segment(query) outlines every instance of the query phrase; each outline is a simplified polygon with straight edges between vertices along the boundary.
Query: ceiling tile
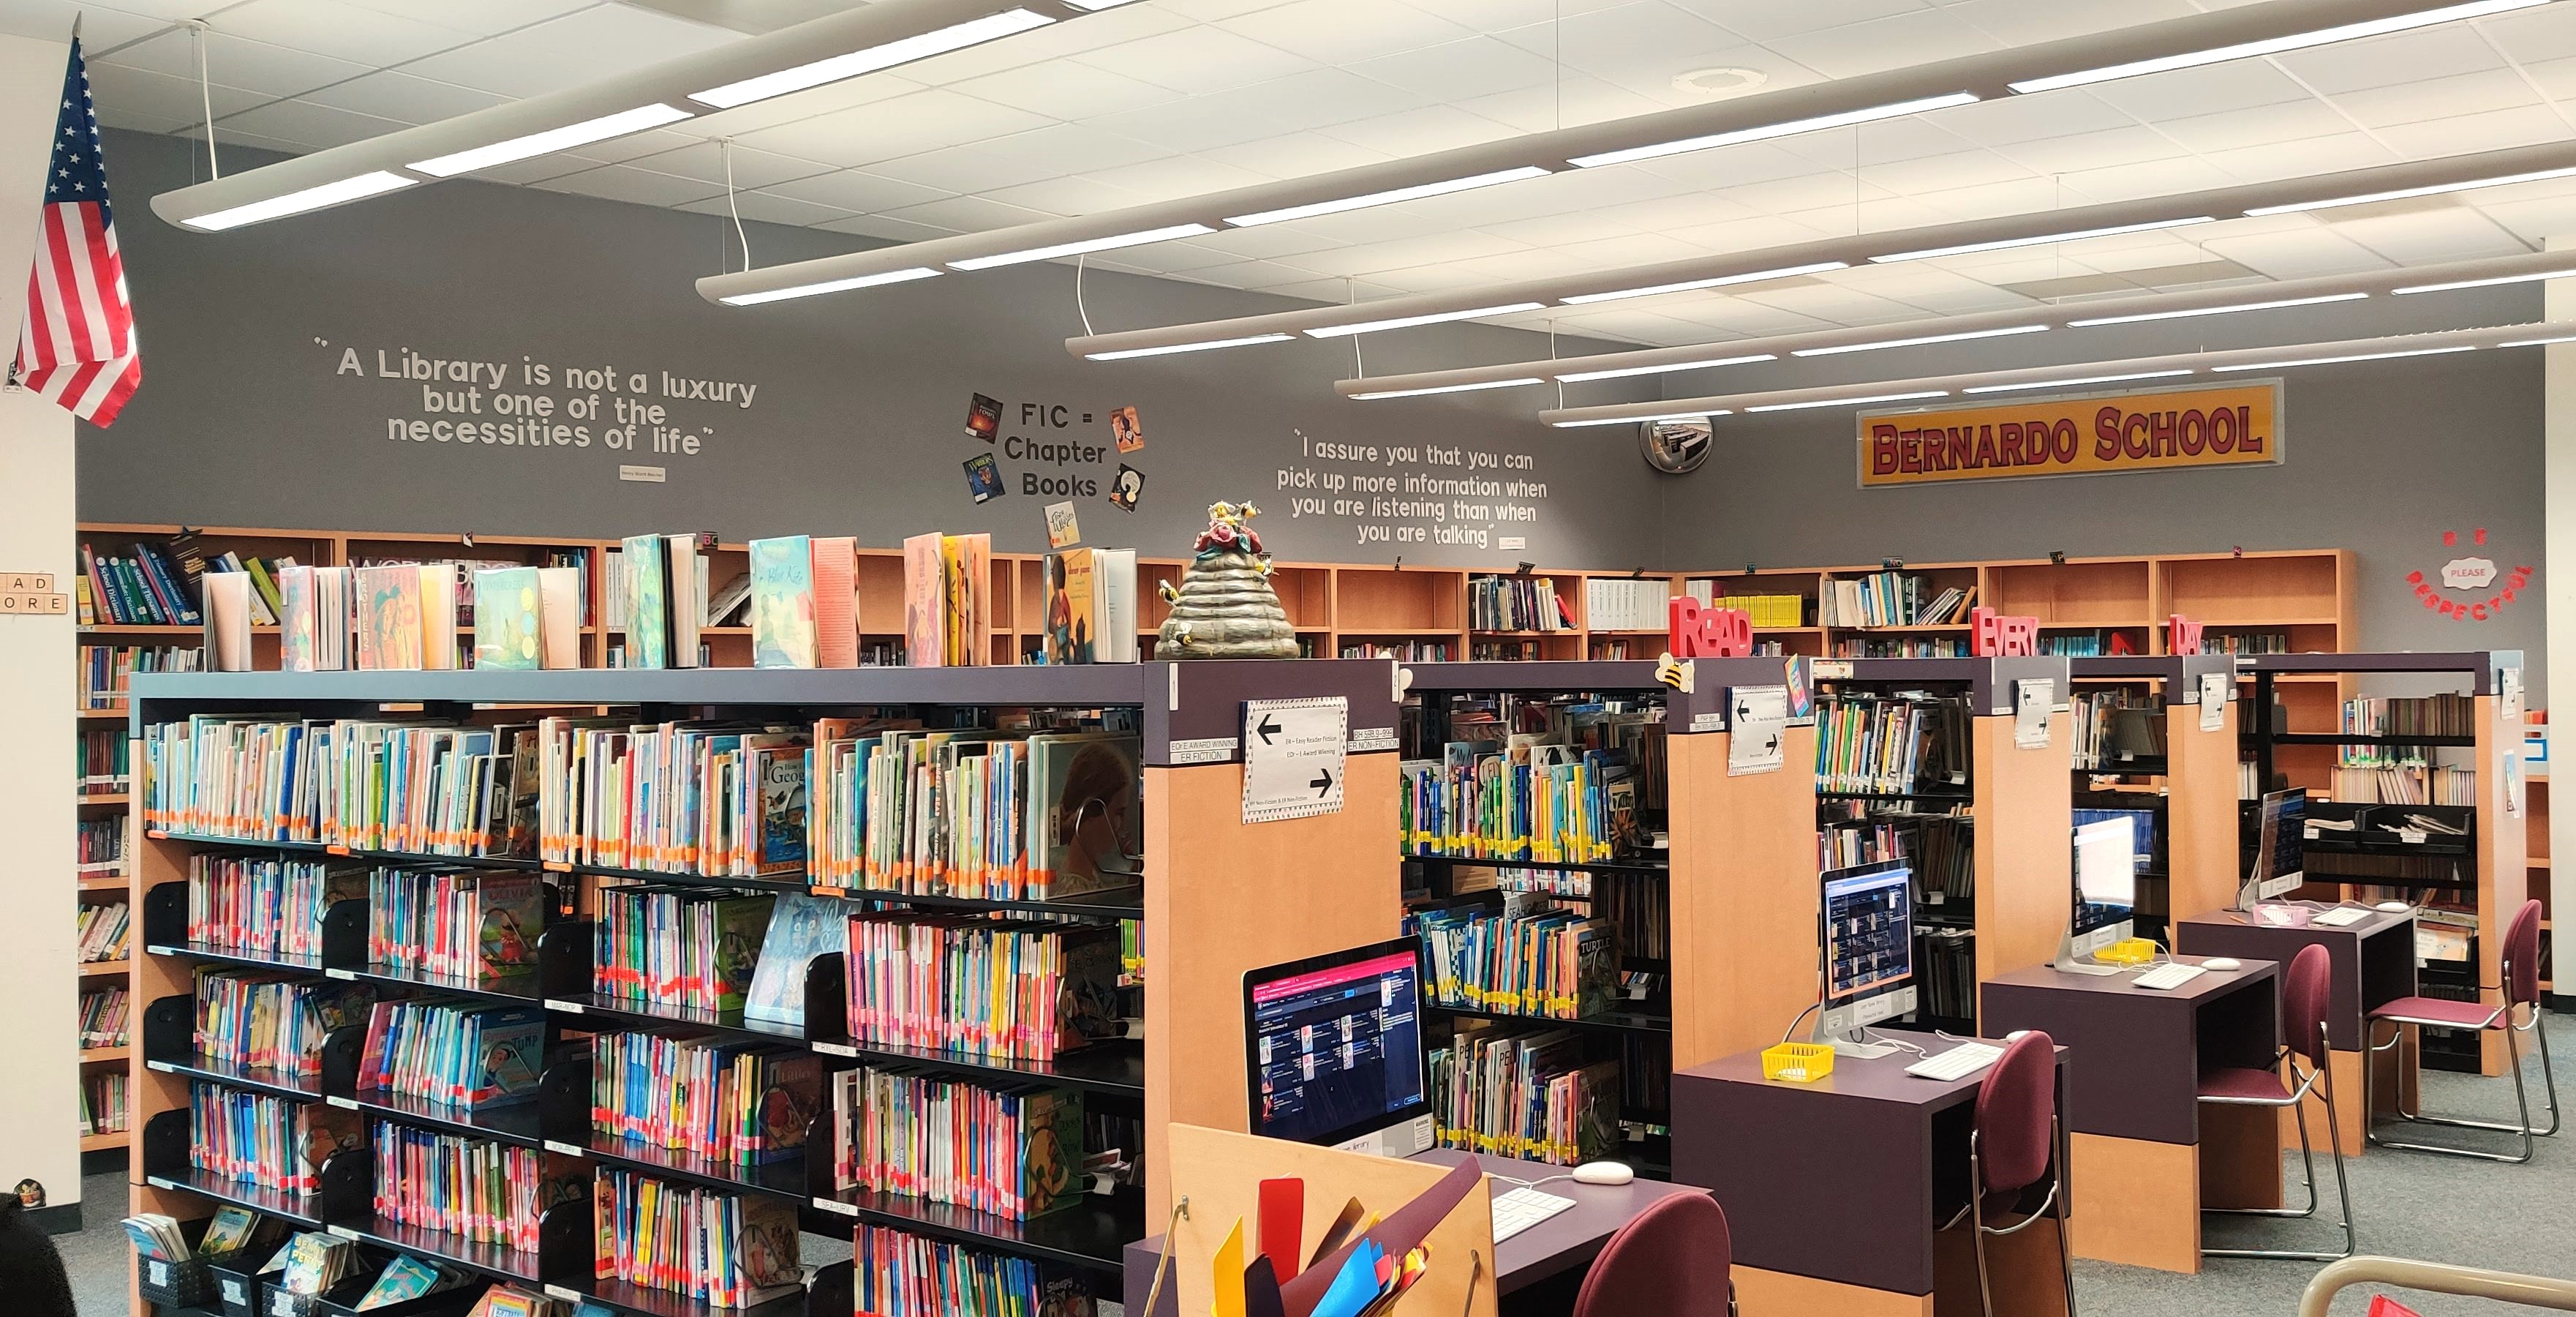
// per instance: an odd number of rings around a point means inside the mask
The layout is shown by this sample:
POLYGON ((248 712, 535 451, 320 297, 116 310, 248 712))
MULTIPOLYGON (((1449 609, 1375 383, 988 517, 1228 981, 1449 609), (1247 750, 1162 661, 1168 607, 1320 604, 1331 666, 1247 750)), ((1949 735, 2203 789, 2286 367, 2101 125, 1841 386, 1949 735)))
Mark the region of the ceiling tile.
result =
POLYGON ((610 165, 558 177, 533 185, 538 188, 655 206, 674 206, 721 191, 699 181, 620 165, 610 165))
POLYGON ((861 107, 752 132, 741 139, 745 144, 795 157, 843 165, 860 165, 1046 126, 1050 121, 1036 115, 936 88, 861 107))
POLYGON ((1295 0, 1216 23, 1219 28, 1326 65, 1343 65, 1418 48, 1465 40, 1477 35, 1475 31, 1397 0, 1295 0))
POLYGON ((2568 122, 2549 107, 2537 105, 2379 128, 2376 134, 2394 150, 2411 159, 2471 153, 2564 140, 2569 134, 2568 122))
POLYGON ((1853 77, 1999 49, 1999 42, 1944 10, 1928 8, 1765 42, 1771 49, 1831 78, 1853 77))
POLYGON ((1674 0, 1679 6, 1748 40, 1762 42, 1923 11, 1929 7, 1928 0, 1803 0, 1793 5, 1771 0, 1674 0))
POLYGON ((2110 106, 2082 88, 2062 90, 1990 100, 1939 111, 1936 122, 1944 130, 1974 144, 1990 147, 2136 127, 2138 120, 2127 112, 2110 106))
POLYGON ((1501 123, 1444 105, 1432 105, 1355 122, 1333 125, 1320 129, 1326 135, 1395 157, 1415 155, 1498 140, 1516 135, 1501 123))
POLYGON ((200 17, 222 7, 229 0, 125 0, 113 9, 76 0, 8 0, 0 5, 0 31, 53 42, 66 41, 76 17, 82 21, 84 51, 92 61, 124 44, 149 37, 165 30, 173 20, 200 17))
POLYGON ((1535 217, 1480 225, 1483 230, 1529 246, 1549 248, 1651 231, 1626 222, 1620 217, 1605 212, 1587 211, 1535 217))
POLYGON ((981 146, 958 146, 870 164, 869 171, 875 175, 951 193, 988 193, 1058 176, 1063 173, 1041 161, 1004 158, 981 146))
POLYGON ((2398 263, 2407 265, 2523 254, 2530 246, 2475 209, 2462 206, 2405 214, 2376 216, 2336 223, 2332 226, 2336 234, 2398 263))
POLYGON ((1847 224, 1829 232, 1776 216, 1763 215, 1756 217, 1672 230, 1669 235, 1707 250, 1751 252, 1814 241, 1848 231, 1847 224))
POLYGON ((2550 238, 2576 232, 2576 194, 2529 200, 2479 204, 2481 212, 2535 248, 2550 238))
POLYGON ((563 153, 567 156, 602 163, 621 163, 641 157, 662 153, 695 144, 699 139, 688 133, 667 129, 656 129, 587 144, 563 153))
POLYGON ((1670 106, 1638 93, 1579 73, 1567 73, 1559 82, 1469 98, 1456 104, 1460 110, 1497 121, 1523 132, 1547 131, 1559 127, 1575 127, 1657 111, 1670 106))
MULTIPOLYGON (((616 4, 603 4, 406 64, 407 72, 523 99, 720 46, 739 36, 616 4)), ((282 3, 287 0, 253 0, 259 4, 282 3)))
POLYGON ((1305 177, 1388 160, 1386 154, 1313 132, 1294 132, 1208 150, 1202 153, 1211 160, 1284 179, 1305 177))
POLYGON ((2376 127, 2536 105, 2541 98, 2529 81, 2511 70, 2499 70, 2461 74, 2335 95, 2333 102, 2365 127, 2376 127))
POLYGON ((989 231, 1053 218, 1041 213, 975 196, 960 196, 939 199, 888 212, 888 217, 965 232, 989 231))
POLYGON ((1325 303, 1337 304, 1356 299, 1362 302, 1402 295, 1404 290, 1365 281, 1352 281, 1327 277, 1303 283, 1274 286, 1264 291, 1278 295, 1325 303))
MULTIPOLYGON (((214 81, 271 96, 292 96, 368 73, 372 66, 308 53, 217 31, 208 33, 206 56, 207 75, 214 81)), ((178 29, 122 48, 92 65, 116 64, 196 81, 198 69, 195 44, 189 31, 178 29)))
POLYGON ((379 71, 304 93, 305 100, 413 124, 428 123, 504 103, 505 97, 394 71, 379 71))
POLYGON ((2576 7, 2544 4, 2479 21, 2475 26, 2517 62, 2528 63, 2576 56, 2576 7))
POLYGON ((2059 181, 2048 177, 2029 176, 1962 188, 1948 188, 1923 193, 1919 199, 1948 220, 1984 219, 2062 207, 2073 200, 2059 181))
POLYGON ((524 185, 596 168, 597 162, 566 155, 548 155, 503 164, 461 176, 466 179, 490 183, 524 185))
POLYGON ((825 206, 765 192, 741 192, 730 201, 721 195, 679 205, 678 209, 730 218, 734 207, 738 207, 742 220, 804 226, 850 217, 851 212, 835 207, 825 206))
POLYGON ((96 111, 98 120, 102 127, 154 134, 195 134, 187 132, 196 126, 188 121, 143 113, 117 110, 103 104, 97 104, 96 111))
POLYGON ((1121 209, 1145 203, 1149 199, 1141 194, 1107 185, 1089 178, 1057 177, 1006 188, 990 189, 981 194, 993 200, 1054 215, 1073 216, 1121 209))
POLYGON ((1093 175, 1094 181, 1137 194, 1148 202, 1248 186, 1269 180, 1256 172, 1206 159, 1182 156, 1100 171, 1093 175))
POLYGON ((2388 85, 2504 68, 2503 58, 2468 24, 2452 23, 2371 39, 2333 43, 2274 57, 2284 68, 2315 89, 2329 96, 2388 85))
POLYGON ((2278 279, 2300 278, 2385 269, 2392 263, 2360 245, 2318 227, 2309 232, 2279 232, 2238 235, 2223 233, 2207 238, 2201 245, 2208 251, 2278 279))
POLYGON ((1430 99, 1453 101, 1554 83, 1559 67, 1544 56, 1492 37, 1482 35, 1349 63, 1350 71, 1430 99))
POLYGON ((703 115, 687 122, 690 132, 703 137, 740 136, 758 130, 875 103, 922 90, 927 84, 892 73, 878 73, 849 79, 703 115))
MULTIPOLYGON (((833 171, 834 166, 749 148, 737 143, 731 153, 732 185, 746 191, 833 171)), ((662 173, 677 175, 720 186, 728 180, 724 148, 715 142, 700 142, 691 145, 630 158, 625 163, 662 173)))
POLYGON ((2323 100, 2309 100, 2253 109, 2162 119, 2155 124, 2155 129, 2194 152, 2213 152, 2299 141, 2350 132, 2355 124, 2323 100))
POLYGON ((1957 19, 1991 36, 2002 46, 2019 46, 2090 34, 2119 26, 2140 25, 2173 19, 2224 6, 2195 4, 2190 0, 2121 0, 2115 5, 2068 4, 2063 0, 1945 0, 1948 11, 1957 19))
POLYGON ((1200 25, 1074 56, 1078 62, 1192 95, 1204 95, 1315 68, 1312 61, 1214 27, 1200 25))
POLYGON ((1281 284, 1309 282, 1318 277, 1318 273, 1289 264, 1254 259, 1194 271, 1201 278, 1228 286, 1257 290, 1281 284))
POLYGON ((1436 233, 1382 243, 1366 243, 1302 255, 1297 263, 1327 274, 1358 276, 1440 262, 1463 260, 1527 248, 1495 235, 1470 231, 1463 233, 1436 233))
POLYGON ((2186 147, 2148 127, 2132 127, 2002 145, 1992 150, 2041 174, 2064 175, 2086 170, 2129 167, 2187 157, 2186 147))
POLYGON ((334 0, 249 0, 217 11, 209 21, 216 31, 379 68, 473 42, 473 36, 452 28, 334 0))
POLYGON ((879 215, 860 215, 848 219, 827 221, 811 226, 819 229, 854 234, 900 242, 922 241, 954 235, 955 230, 879 215))
MULTIPOLYGON (((186 124, 200 123, 204 116, 200 86, 193 78, 183 79, 109 63, 94 63, 89 67, 92 98, 104 121, 113 113, 126 113, 186 124)), ((217 84, 210 89, 218 120, 265 102, 271 98, 243 89, 217 84)))
POLYGON ((1228 114, 1194 112, 1215 97, 1189 97, 1175 103, 1134 111, 1104 115, 1085 120, 1086 125, 1113 132, 1129 139, 1153 144, 1165 154, 1187 154, 1208 152, 1294 131, 1300 126, 1294 121, 1246 111, 1228 114))
POLYGON ((936 85, 948 85, 1005 71, 1049 64, 1079 54, 1191 28, 1197 20, 1176 11, 1168 0, 1151 3, 1131 3, 905 66, 905 75, 936 85))
POLYGON ((2244 182, 2259 182, 2396 163, 2400 158, 2373 136, 2354 130, 2328 136, 2206 153, 2204 160, 2244 182))
POLYGON ((2310 98, 2300 85, 2264 60, 2230 62, 2118 80, 2091 88, 2091 93, 2105 103, 2147 120, 2281 104, 2310 98))
POLYGON ((951 83, 953 91, 1049 117, 1066 120, 1083 120, 1165 104, 1183 98, 1180 92, 1069 60, 1054 61, 951 83))
POLYGON ((322 147, 338 146, 402 130, 411 125, 310 102, 290 99, 274 101, 239 114, 223 116, 216 127, 219 144, 227 128, 303 141, 322 147))
POLYGON ((1993 151, 1971 150, 1944 155, 1865 165, 1856 172, 1867 184, 1905 194, 1916 194, 2032 179, 2034 170, 1993 151))
POLYGON ((728 46, 743 40, 743 34, 620 3, 601 3, 523 29, 526 36, 567 53, 578 53, 625 68, 634 68, 728 46))
POLYGON ((861 171, 849 170, 774 185, 766 190, 787 198, 863 213, 880 213, 935 200, 950 194, 942 190, 904 182, 861 171))
POLYGON ((359 7, 415 19, 480 36, 489 36, 595 5, 599 0, 438 0, 426 4, 418 0, 346 0, 359 7))

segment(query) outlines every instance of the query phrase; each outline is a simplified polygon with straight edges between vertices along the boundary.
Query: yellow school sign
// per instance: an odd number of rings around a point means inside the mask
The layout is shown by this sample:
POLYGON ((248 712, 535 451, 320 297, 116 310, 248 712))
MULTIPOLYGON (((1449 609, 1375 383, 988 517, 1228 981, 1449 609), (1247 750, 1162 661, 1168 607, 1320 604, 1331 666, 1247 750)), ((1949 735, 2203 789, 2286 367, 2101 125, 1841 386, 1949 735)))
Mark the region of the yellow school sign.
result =
POLYGON ((1866 487, 2281 462, 2281 410, 2279 381, 2249 384, 1861 414, 1857 417, 1859 480, 1866 487))

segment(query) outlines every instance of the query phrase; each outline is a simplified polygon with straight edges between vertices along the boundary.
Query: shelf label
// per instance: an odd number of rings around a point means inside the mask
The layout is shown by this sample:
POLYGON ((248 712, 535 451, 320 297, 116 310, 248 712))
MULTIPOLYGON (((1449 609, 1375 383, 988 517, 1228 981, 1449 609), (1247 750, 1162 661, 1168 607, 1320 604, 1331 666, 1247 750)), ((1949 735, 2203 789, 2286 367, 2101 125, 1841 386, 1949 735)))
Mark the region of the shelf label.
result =
POLYGON ((546 1283, 541 1287, 548 1296, 580 1305, 584 1297, 582 1293, 570 1287, 555 1283, 546 1283))
POLYGON ((582 1147, 548 1139, 543 1141, 543 1147, 547 1151, 579 1158, 586 1157, 587 1150, 582 1147))
POLYGON ((547 998, 542 1001, 545 1009, 579 1015, 585 1013, 585 1008, 581 1003, 558 999, 547 998))
POLYGON ((1722 711, 1694 713, 1687 729, 1690 733, 1721 732, 1726 730, 1726 717, 1722 711))
POLYGON ((2232 682, 2228 674, 2216 673, 2202 673, 2198 679, 2200 709, 2199 714, 2199 727, 2202 732, 2218 732, 2224 726, 2227 699, 2232 682))
POLYGON ((2401 827, 2397 831, 2401 843, 2411 845, 2421 845, 2427 843, 2430 834, 2421 828, 2401 827))
POLYGON ((2054 704, 2055 682, 2053 678, 2025 678, 2014 680, 2014 736, 2017 749, 2046 749, 2051 743, 2051 716, 2054 704))
POLYGON ((248 1307, 249 1301, 247 1291, 247 1282, 226 1276, 219 1281, 223 1301, 230 1306, 248 1307))
POLYGON ((1785 764, 1784 733, 1789 714, 1789 688, 1785 685, 1763 685, 1731 688, 1728 693, 1733 730, 1729 745, 1727 773, 1731 776, 1778 772, 1785 764))
POLYGON ((815 1042, 810 1045, 814 1051, 830 1055, 855 1058, 859 1055, 859 1049, 852 1045, 827 1042, 815 1042))
POLYGON ((174 1068, 170 1063, 156 1060, 147 1060, 146 1067, 151 1070, 166 1073, 175 1073, 174 1068))
POLYGON ((816 1197, 813 1201, 814 1206, 819 1210, 854 1218, 859 1215, 858 1209, 853 1205, 831 1198, 816 1197))
POLYGON ((1245 757, 1241 820, 1248 824, 1340 813, 1343 806, 1348 738, 1348 698, 1339 696, 1284 700, 1246 700, 1242 743, 1245 757))
POLYGON ((1352 733, 1348 751, 1354 753, 1392 751, 1398 748, 1397 730, 1392 727, 1358 729, 1352 733))
POLYGON ((168 1288, 170 1284, 170 1274, 168 1261, 149 1258, 146 1262, 148 1279, 147 1283, 155 1287, 168 1288))
POLYGON ((349 981, 354 981, 357 977, 354 971, 343 968, 326 968, 324 972, 326 978, 349 981))
POLYGON ((301 1317, 301 1309, 296 1301, 300 1296, 281 1288, 270 1290, 271 1298, 270 1313, 275 1317, 301 1317))
POLYGON ((1853 664, 1847 660, 1829 660, 1819 659, 1810 666, 1814 678, 1819 680, 1832 679, 1850 679, 1853 675, 1853 664))
POLYGON ((174 948, 165 944, 147 944, 145 948, 148 954, 169 956, 178 954, 174 948))
POLYGON ((1237 742, 1232 736, 1215 738, 1175 739, 1169 743, 1169 757, 1172 764, 1178 766, 1228 762, 1235 757, 1237 742))
POLYGON ((360 1238, 359 1233, 353 1228, 340 1224, 334 1223, 326 1226, 327 1232, 342 1239, 355 1240, 360 1238))
POLYGON ((359 1110, 359 1105, 353 1098, 336 1095, 328 1095, 325 1100, 327 1105, 337 1108, 349 1110, 359 1110))

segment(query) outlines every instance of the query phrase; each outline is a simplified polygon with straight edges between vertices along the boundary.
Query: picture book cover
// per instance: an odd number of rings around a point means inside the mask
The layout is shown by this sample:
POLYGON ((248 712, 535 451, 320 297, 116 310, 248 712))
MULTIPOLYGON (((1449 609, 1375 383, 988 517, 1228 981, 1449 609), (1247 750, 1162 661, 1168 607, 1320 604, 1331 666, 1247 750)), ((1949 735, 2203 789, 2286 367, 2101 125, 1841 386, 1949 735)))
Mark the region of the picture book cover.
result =
POLYGON ((807 968, 816 956, 848 953, 848 908, 833 899, 788 894, 780 896, 771 915, 744 1005, 745 1018, 802 1028, 805 1022, 804 990, 807 968))
POLYGON ((958 665, 981 665, 990 662, 988 651, 991 538, 987 532, 946 537, 944 543, 949 604, 947 626, 951 662, 958 665))
POLYGON ((798 1248, 799 1227, 797 1204, 773 1197, 744 1195, 739 1200, 742 1219, 740 1278, 747 1290, 744 1306, 751 1306, 793 1289, 801 1289, 803 1278, 798 1248))
POLYGON ((1045 511, 1049 548, 1061 550, 1076 544, 1082 539, 1076 505, 1069 500, 1045 506, 1045 511))
POLYGON ((970 408, 966 431, 968 436, 991 444, 997 438, 1003 404, 998 400, 980 393, 972 393, 970 399, 970 408))
POLYGON ((1021 1115, 1020 1182, 1024 1190, 1023 1219, 1032 1219, 1077 1205, 1086 1195, 1090 1178, 1081 1170, 1084 1158, 1083 1101, 1077 1092, 1061 1089, 1034 1089, 1005 1094, 1006 1100, 1016 1095, 1021 1115))
POLYGON ((980 505, 1005 493, 1006 489, 995 458, 990 454, 977 454, 963 463, 968 489, 973 502, 980 505))
POLYGON ((477 876, 480 922, 477 934, 481 977, 486 979, 528 972, 536 966, 538 936, 543 925, 545 892, 541 877, 534 873, 512 874, 486 873, 477 876))
POLYGON ((1059 897, 1139 884, 1136 859, 1142 849, 1142 804, 1140 788, 1140 740, 1132 735, 1101 733, 1054 733, 1029 737, 1028 830, 1032 893, 1040 898, 1059 897))
POLYGON ((582 569, 578 567, 538 567, 539 653, 543 669, 580 669, 582 665, 582 569))
POLYGON ((716 941, 713 968, 715 979, 709 986, 712 999, 700 1005, 720 1011, 743 1010, 756 969, 757 961, 777 896, 732 896, 711 902, 716 941))
POLYGON ((942 535, 932 532, 906 538, 903 542, 905 558, 905 620, 906 663, 910 666, 946 666, 950 661, 947 654, 947 597, 946 562, 942 535))
POLYGON ((474 1039, 478 1054, 474 1087, 466 1095, 466 1106, 503 1105, 535 1099, 542 1077, 547 1016, 542 1007, 489 1009, 476 1013, 474 1039))
POLYGON ((626 632, 626 666, 642 668, 669 667, 667 647, 669 632, 662 538, 658 535, 629 536, 622 541, 622 560, 626 574, 627 625, 626 632))
POLYGON ((401 1303, 462 1284, 462 1274, 447 1272, 432 1264, 407 1255, 397 1255, 385 1267, 354 1308, 360 1312, 401 1303))
POLYGON ((540 602, 538 568, 524 566, 481 570, 475 572, 473 598, 476 623, 475 666, 479 669, 510 670, 536 670, 541 664, 540 602))
MULTIPOLYGON (((683 533, 664 536, 667 572, 664 614, 671 630, 667 656, 669 667, 701 667, 700 640, 706 602, 706 565, 699 534, 683 533)), ((705 547, 712 547, 712 536, 706 538, 705 547)))
POLYGON ((858 666, 860 625, 857 591, 856 539, 852 537, 824 537, 812 539, 813 606, 816 637, 816 666, 827 668, 853 668, 858 666))
POLYGON ((1096 610, 1094 592, 1094 550, 1077 549, 1048 555, 1043 561, 1047 592, 1047 654, 1049 664, 1090 664, 1098 660, 1095 645, 1096 610))
POLYGON ((760 1071, 764 1088, 753 1105, 758 1125, 754 1150, 758 1161, 779 1160, 804 1148, 811 1124, 823 1105, 823 1057, 810 1051, 775 1055, 760 1071))
POLYGON ((451 670, 457 667, 457 648, 459 621, 458 569, 452 564, 433 563, 419 565, 418 578, 422 666, 430 670, 451 670))
POLYGON ((749 545, 754 668, 812 668, 818 665, 816 578, 813 568, 813 541, 804 535, 752 540, 749 545))
POLYGON ((421 667, 421 629, 419 613, 419 578, 416 565, 399 565, 357 568, 359 617, 358 656, 360 670, 415 670, 421 667))
POLYGON ((287 671, 317 671, 315 608, 313 581, 314 569, 308 566, 289 566, 281 569, 278 580, 283 606, 281 629, 281 667, 287 671))
POLYGON ((754 872, 763 875, 792 872, 805 866, 808 787, 805 771, 806 735, 799 733, 744 737, 749 780, 755 784, 760 797, 760 828, 754 852, 754 872))

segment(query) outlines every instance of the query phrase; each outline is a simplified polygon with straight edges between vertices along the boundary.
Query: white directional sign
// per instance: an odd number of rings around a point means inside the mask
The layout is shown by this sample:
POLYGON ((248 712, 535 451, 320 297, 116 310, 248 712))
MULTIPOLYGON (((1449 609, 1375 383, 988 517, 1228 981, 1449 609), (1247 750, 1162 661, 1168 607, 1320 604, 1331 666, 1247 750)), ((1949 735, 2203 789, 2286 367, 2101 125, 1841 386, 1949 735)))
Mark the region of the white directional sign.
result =
POLYGON ((1243 822, 1249 823, 1284 820, 1339 812, 1343 806, 1347 745, 1348 701, 1344 696, 1306 699, 1246 702, 1243 740, 1244 764, 1243 822))

